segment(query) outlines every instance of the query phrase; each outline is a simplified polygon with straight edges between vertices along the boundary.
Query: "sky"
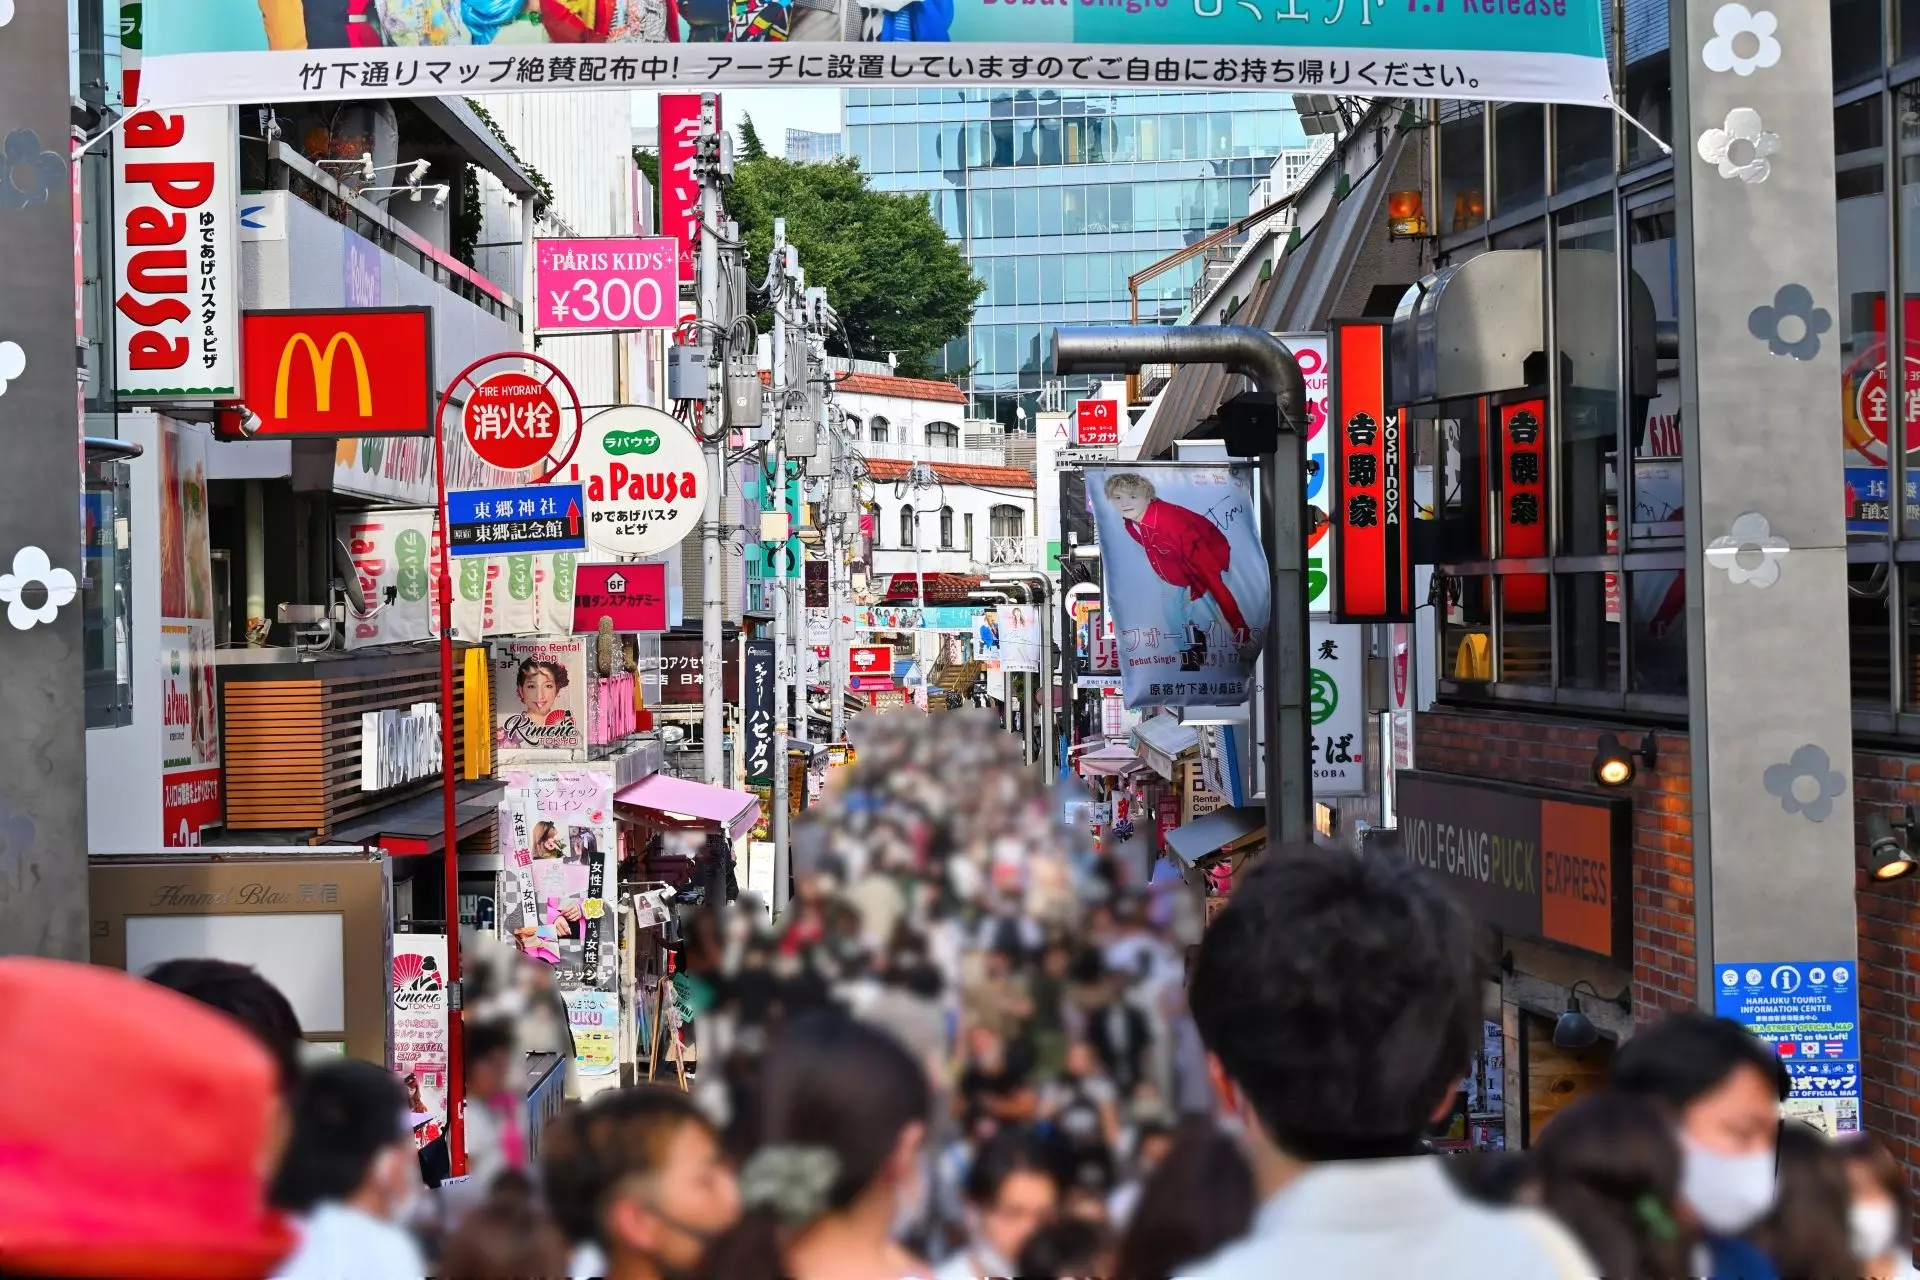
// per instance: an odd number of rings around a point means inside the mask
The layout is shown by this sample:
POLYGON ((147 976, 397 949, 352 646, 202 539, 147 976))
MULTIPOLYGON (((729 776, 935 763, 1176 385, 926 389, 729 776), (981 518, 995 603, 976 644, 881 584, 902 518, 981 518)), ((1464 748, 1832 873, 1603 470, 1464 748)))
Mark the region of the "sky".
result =
MULTIPOLYGON (((752 118, 764 144, 773 155, 784 155, 785 131, 789 128, 836 134, 841 128, 841 90, 834 88, 752 88, 728 89, 721 94, 723 122, 738 142, 737 126, 742 115, 752 118)), ((633 95, 633 120, 636 125, 656 124, 658 93, 638 90, 633 95)))

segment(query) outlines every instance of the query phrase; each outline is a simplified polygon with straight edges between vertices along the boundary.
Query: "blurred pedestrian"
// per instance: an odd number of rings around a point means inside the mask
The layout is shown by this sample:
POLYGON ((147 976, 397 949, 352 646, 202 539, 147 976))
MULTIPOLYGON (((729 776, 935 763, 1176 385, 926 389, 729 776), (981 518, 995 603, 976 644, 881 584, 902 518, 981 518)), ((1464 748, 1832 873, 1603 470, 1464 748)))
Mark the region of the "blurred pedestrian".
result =
POLYGON ((604 1276, 608 1280, 671 1280, 692 1274, 706 1248, 739 1219, 739 1187, 712 1125, 685 1094, 668 1086, 645 1085, 602 1093, 583 1106, 565 1110, 543 1137, 543 1186, 555 1220, 577 1248, 568 1276, 604 1276))
POLYGON ((1090 1046, 1083 1041, 1069 1046, 1061 1078, 1047 1085, 1041 1095, 1041 1111, 1055 1136, 1062 1159, 1069 1189, 1098 1189, 1104 1196, 1115 1184, 1115 1154, 1123 1140, 1118 1091, 1090 1046))
POLYGON ((1021 1252, 1016 1273, 1023 1280, 1076 1280, 1114 1275, 1112 1264, 1113 1239, 1111 1230, 1102 1224, 1077 1218, 1063 1218, 1040 1229, 1028 1241, 1021 1252))
POLYGON ((525 1106, 524 1073, 515 1069, 524 1061, 513 1024, 504 1019, 468 1023, 465 1029, 465 1079, 466 1085, 465 1138, 468 1184, 472 1191, 459 1198, 465 1203, 475 1203, 487 1193, 494 1179, 500 1172, 526 1168, 526 1140, 521 1119, 525 1106))
POLYGON ((1027 1240, 1056 1216, 1062 1191, 1051 1151, 1026 1128, 1003 1129, 978 1150, 967 1173, 965 1183, 965 1209, 968 1232, 967 1244, 938 1268, 935 1280, 971 1280, 979 1276, 1011 1276, 1027 1240))
POLYGON ((1608 1280, 1663 1280, 1689 1274, 1696 1234, 1683 1225, 1679 1199, 1682 1154, 1670 1123, 1657 1104, 1643 1097, 1605 1090, 1570 1103, 1546 1125, 1527 1154, 1526 1194, 1572 1232, 1608 1280))
POLYGON ((1662 1103, 1677 1122, 1681 1152, 1681 1200, 1690 1220, 1702 1228, 1703 1240, 1694 1265, 1698 1274, 1760 1280, 1774 1280, 1780 1274, 1762 1250, 1745 1237, 1771 1213, 1778 1196, 1776 1141, 1780 1125, 1780 1105, 1790 1092, 1790 1082, 1777 1055, 1735 1022, 1695 1012, 1674 1014, 1634 1035, 1621 1049, 1609 1069, 1612 1086, 1662 1103))
POLYGON ((1471 924, 1447 894, 1406 864, 1301 846, 1268 849, 1263 863, 1243 878, 1201 942, 1189 993, 1197 1027, 1215 1061, 1226 1104, 1242 1125, 1262 1205, 1247 1239, 1218 1253, 1191 1274, 1214 1280, 1282 1275, 1498 1280, 1592 1276, 1592 1268, 1563 1229, 1533 1211, 1491 1209, 1465 1199, 1423 1145, 1423 1130, 1450 1106, 1481 1032, 1480 985, 1471 924))
POLYGON ((1211 1121, 1195 1119, 1169 1136, 1169 1149, 1153 1166, 1124 1224, 1113 1274, 1133 1280, 1160 1280, 1185 1274, 1194 1265, 1247 1234, 1257 1205, 1253 1173, 1237 1142, 1211 1121))
POLYGON ((1862 1275, 1871 1280, 1913 1280, 1911 1222, 1912 1202, 1903 1170, 1879 1140, 1862 1134, 1843 1139, 1839 1145, 1847 1161, 1850 1183, 1849 1223, 1853 1254, 1862 1275))
POLYGON ((419 1213, 424 1190, 408 1118, 410 1110, 405 1089, 392 1073, 372 1063, 345 1058, 307 1069, 295 1093, 291 1141, 275 1182, 275 1201, 301 1215, 300 1247, 275 1274, 283 1280, 337 1280, 345 1275, 376 1280, 405 1280, 426 1275, 425 1257, 405 1226, 419 1213))
POLYGON ((1109 1198, 1108 1215, 1117 1228, 1124 1228, 1130 1219, 1146 1181, 1172 1148, 1176 1132, 1164 1118, 1156 1118, 1140 1124, 1135 1131, 1127 1159, 1129 1174, 1114 1190, 1109 1198))
POLYGON ((276 1061, 283 1092, 290 1095, 296 1087, 305 1043, 301 1024, 287 996, 253 967, 214 958, 180 958, 158 964, 146 973, 146 980, 188 997, 232 1017, 257 1037, 276 1061))
POLYGON ((1847 1158, 1821 1131, 1801 1122, 1789 1120, 1779 1126, 1777 1142, 1778 1196, 1772 1212, 1753 1234, 1781 1276, 1807 1280, 1848 1280, 1861 1274, 1853 1254, 1850 1226, 1850 1177, 1847 1158))
POLYGON ((502 1177, 450 1237, 435 1272, 443 1280, 528 1280, 569 1275, 567 1238, 534 1194, 532 1187, 522 1177, 502 1177))
POLYGON ((739 1224, 714 1243, 702 1263, 702 1274, 718 1280, 767 1280, 784 1275, 799 1280, 889 1280, 926 1275, 932 1268, 895 1242, 906 1226, 922 1217, 928 1198, 926 1137, 933 1099, 924 1071, 905 1048, 886 1034, 837 1012, 819 1011, 791 1020, 769 1048, 760 1091, 759 1147, 741 1168, 740 1189, 744 1214, 739 1224))

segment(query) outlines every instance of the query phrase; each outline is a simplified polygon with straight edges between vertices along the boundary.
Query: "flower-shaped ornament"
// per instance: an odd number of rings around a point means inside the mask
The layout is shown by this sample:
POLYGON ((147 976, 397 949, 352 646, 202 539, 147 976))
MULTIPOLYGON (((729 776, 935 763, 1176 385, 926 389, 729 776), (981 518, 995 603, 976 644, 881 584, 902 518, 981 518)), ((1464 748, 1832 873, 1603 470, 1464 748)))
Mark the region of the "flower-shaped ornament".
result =
POLYGON ((1764 772, 1763 783, 1767 792, 1779 799, 1783 812, 1800 815, 1811 822, 1823 822, 1831 815, 1834 800, 1844 793, 1847 784, 1844 774, 1832 768, 1828 752, 1814 744, 1805 744, 1795 750, 1789 760, 1768 766, 1764 772))
POLYGON ((1702 48, 1702 61, 1709 70, 1722 73, 1730 71, 1741 77, 1749 77, 1757 70, 1774 66, 1780 59, 1781 47, 1776 37, 1777 19, 1771 10, 1750 11, 1743 3, 1726 3, 1717 10, 1714 17, 1714 35, 1702 48))
POLYGON ((1738 179, 1749 184, 1764 182, 1770 174, 1770 158, 1781 149, 1778 135, 1764 130, 1761 114, 1750 108, 1740 107, 1729 110, 1722 127, 1705 130, 1698 139, 1697 150, 1703 160, 1716 166, 1721 178, 1738 179))
POLYGON ((0 602, 7 604, 7 620, 16 630, 28 630, 37 624, 50 624, 56 619, 59 608, 71 602, 76 594, 77 585, 73 574, 66 569, 53 566, 44 550, 36 546, 26 546, 17 551, 12 561, 12 572, 0 575, 0 602), (38 595, 38 601, 28 598, 38 595))
POLYGON ((1820 336, 1832 327, 1832 318, 1828 310, 1815 306, 1811 292, 1803 285, 1791 282, 1777 289, 1772 305, 1756 307, 1749 315, 1749 330, 1753 337, 1766 341, 1772 354, 1788 356, 1802 361, 1813 359, 1821 349, 1820 336))
POLYGON ((31 129, 21 128, 9 132, 0 144, 0 209, 15 210, 46 203, 55 191, 67 180, 65 163, 61 156, 43 146, 37 134, 31 129))
POLYGON ((1729 533, 1712 541, 1704 553, 1708 563, 1725 571, 1733 585, 1749 584, 1762 589, 1772 586, 1780 576, 1780 560, 1791 551, 1787 540, 1772 533, 1768 519, 1759 513, 1747 512, 1733 520, 1729 533))
POLYGON ((0 396, 4 396, 11 381, 18 378, 25 372, 26 362, 24 350, 17 343, 10 341, 0 341, 0 396))

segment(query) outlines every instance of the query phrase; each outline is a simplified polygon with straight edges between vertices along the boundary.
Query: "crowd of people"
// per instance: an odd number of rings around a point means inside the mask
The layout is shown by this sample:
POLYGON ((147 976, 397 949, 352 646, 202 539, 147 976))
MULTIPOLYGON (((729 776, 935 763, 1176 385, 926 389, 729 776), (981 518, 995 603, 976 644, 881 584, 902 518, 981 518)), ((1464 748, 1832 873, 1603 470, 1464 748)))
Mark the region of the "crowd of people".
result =
POLYGON ((291 1006, 252 970, 214 960, 175 962, 142 978, 44 961, 0 960, 0 1042, 25 1046, 26 1026, 56 1020, 99 1050, 92 1071, 25 1050, 0 1055, 0 1275, 286 1276, 297 1280, 601 1276, 616 1280, 959 1280, 963 1277, 1403 1277, 1518 1280, 1911 1276, 1911 1207, 1905 1170, 1871 1137, 1838 1140, 1781 1116, 1790 1083, 1777 1056, 1735 1023, 1688 1012, 1640 1028, 1615 1055, 1605 1087, 1563 1108, 1525 1152, 1438 1153, 1428 1135, 1451 1108, 1481 1031, 1482 966, 1472 926, 1450 899, 1399 861, 1303 847, 1273 850, 1236 878, 1228 905, 1203 929, 1200 894, 1133 840, 1093 842, 1076 800, 1043 790, 989 722, 897 716, 869 721, 854 764, 795 830, 795 897, 775 927, 761 903, 708 904, 682 923, 675 962, 701 987, 692 1088, 650 1083, 608 1090, 562 1109, 530 1155, 510 1070, 531 1026, 554 1035, 550 984, 495 978, 467 1003, 467 1178, 451 1180, 407 1083, 374 1064, 305 1054, 291 1006))

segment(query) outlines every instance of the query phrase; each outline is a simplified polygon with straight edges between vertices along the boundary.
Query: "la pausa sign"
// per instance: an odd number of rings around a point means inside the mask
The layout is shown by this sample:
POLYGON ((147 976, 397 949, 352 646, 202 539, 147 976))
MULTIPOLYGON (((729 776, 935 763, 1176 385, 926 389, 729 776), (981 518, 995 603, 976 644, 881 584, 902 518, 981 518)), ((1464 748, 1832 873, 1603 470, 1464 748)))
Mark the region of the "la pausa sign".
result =
POLYGON ((605 412, 588 423, 570 471, 583 487, 589 545, 623 555, 650 556, 677 545, 699 522, 708 501, 706 458, 690 429, 660 410, 630 406, 605 412))

